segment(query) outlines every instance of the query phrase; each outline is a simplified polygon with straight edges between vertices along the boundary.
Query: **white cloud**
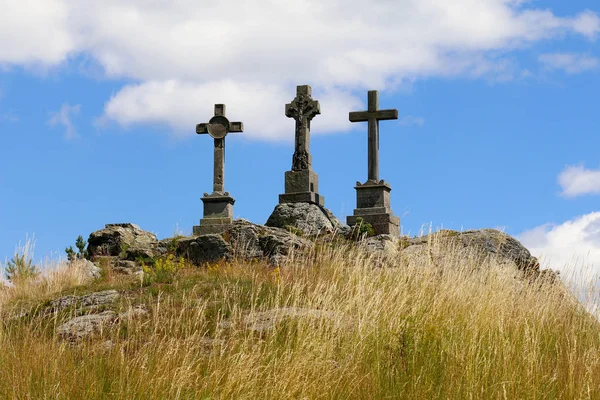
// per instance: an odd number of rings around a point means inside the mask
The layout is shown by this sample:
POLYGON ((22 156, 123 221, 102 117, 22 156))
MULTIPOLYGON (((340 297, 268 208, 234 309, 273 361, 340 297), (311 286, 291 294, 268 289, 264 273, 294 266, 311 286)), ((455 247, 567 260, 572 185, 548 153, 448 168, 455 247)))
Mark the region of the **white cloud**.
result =
POLYGON ((219 97, 234 110, 234 104, 245 109, 249 136, 276 140, 290 132, 274 114, 293 98, 295 84, 311 84, 324 114, 314 124, 315 131, 347 130, 347 114, 341 120, 330 118, 348 105, 359 104, 353 94, 370 89, 383 89, 424 77, 466 75, 504 81, 512 79, 514 66, 502 55, 537 41, 573 34, 593 40, 600 30, 600 20, 596 14, 587 10, 573 16, 562 17, 520 0, 261 0, 250 2, 235 0, 176 0, 170 1, 122 0, 0 0, 0 65, 59 64, 78 54, 96 62, 108 77, 131 79, 138 84, 125 87, 107 102, 104 117, 123 124, 160 123, 188 134, 205 108, 211 108, 212 98, 219 97), (317 95, 317 88, 322 88, 321 99, 317 95))
POLYGON ((52 65, 62 62, 70 52, 76 49, 73 37, 73 32, 70 32, 68 16, 69 10, 68 4, 61 0, 0 0, 0 59, 0 64, 39 64, 52 65))
POLYGON ((5 121, 13 123, 14 122, 18 122, 20 119, 18 115, 12 110, 10 110, 6 112, 0 114, 0 121, 5 121))
POLYGON ((77 137, 77 133, 72 121, 72 117, 77 115, 80 111, 81 105, 79 104, 72 106, 67 103, 64 103, 59 111, 52 113, 50 118, 47 123, 52 126, 58 125, 62 125, 65 129, 65 138, 69 140, 77 137))
MULTIPOLYGON (((240 121, 244 123, 247 135, 258 138, 272 140, 293 140, 294 121, 284 116, 284 105, 294 98, 295 92, 285 93, 279 85, 267 85, 259 83, 237 83, 227 80, 205 84, 196 84, 170 80, 168 81, 151 81, 136 85, 128 85, 111 98, 106 105, 105 112, 107 118, 125 126, 137 123, 156 123, 168 125, 176 134, 189 135, 197 123, 206 122, 213 116, 213 104, 225 103, 227 107, 227 117, 232 121, 240 121)), ((313 95, 327 111, 315 117, 312 132, 316 134, 350 129, 351 125, 348 119, 348 110, 362 106, 360 100, 342 91, 333 90, 313 90, 313 95)))
POLYGON ((598 58, 585 54, 563 53, 553 53, 549 54, 543 54, 539 57, 539 61, 549 70, 562 70, 569 74, 575 74, 595 69, 600 65, 600 61, 598 58))
POLYGON ((425 123, 425 119, 422 117, 418 117, 410 115, 407 115, 399 119, 399 124, 406 127, 409 126, 415 126, 422 127, 425 123))
POLYGON ((558 182, 562 189, 562 194, 567 197, 575 197, 587 194, 600 194, 600 170, 594 170, 586 169, 583 165, 578 166, 568 166, 558 175, 558 182))
POLYGON ((587 283, 593 278, 600 274, 600 212, 594 212, 573 219, 560 224, 546 224, 524 232, 517 237, 531 252, 535 256, 540 258, 542 266, 561 271, 566 278, 575 279, 582 283, 587 283))

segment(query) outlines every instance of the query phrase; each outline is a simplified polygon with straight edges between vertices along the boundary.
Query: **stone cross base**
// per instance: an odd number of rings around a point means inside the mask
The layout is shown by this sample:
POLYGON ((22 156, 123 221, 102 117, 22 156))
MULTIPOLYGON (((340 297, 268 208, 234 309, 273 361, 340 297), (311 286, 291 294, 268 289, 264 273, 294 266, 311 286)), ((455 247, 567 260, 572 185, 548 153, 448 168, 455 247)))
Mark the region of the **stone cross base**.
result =
POLYGON ((390 204, 390 197, 391 187, 383 181, 377 183, 369 181, 362 185, 358 182, 355 188, 357 192, 357 207, 354 211, 354 216, 347 216, 347 224, 351 226, 355 225, 359 216, 363 221, 372 225, 377 235, 382 234, 390 234, 395 236, 399 236, 399 231, 400 219, 393 215, 390 204))
POLYGON ((279 204, 288 203, 311 203, 324 207, 324 197, 317 193, 318 191, 318 175, 313 171, 309 169, 294 171, 289 171, 285 172, 285 194, 279 194, 279 204))
POLYGON ((361 213, 369 210, 367 209, 354 209, 354 216, 347 216, 347 223, 349 226, 353 226, 357 224, 357 218, 362 218, 364 222, 369 223, 373 228, 376 235, 385 234, 389 234, 395 236, 400 236, 400 232, 399 228, 400 220, 399 218, 390 213, 373 214, 368 213, 362 214, 361 213))
POLYGON ((204 194, 206 195, 201 199, 204 204, 204 216, 200 221, 199 226, 193 226, 193 232, 194 236, 224 232, 233 222, 233 205, 236 201, 226 193, 224 195, 219 193, 214 193, 211 195, 204 194))

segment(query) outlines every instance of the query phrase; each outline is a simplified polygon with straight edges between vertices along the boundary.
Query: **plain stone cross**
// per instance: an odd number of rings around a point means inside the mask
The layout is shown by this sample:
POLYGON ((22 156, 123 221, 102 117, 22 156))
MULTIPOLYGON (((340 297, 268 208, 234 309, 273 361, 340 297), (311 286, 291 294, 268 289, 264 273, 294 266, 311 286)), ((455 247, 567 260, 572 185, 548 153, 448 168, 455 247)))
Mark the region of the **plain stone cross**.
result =
POLYGON ((224 194, 224 170, 225 148, 225 137, 230 132, 243 132, 243 122, 230 122, 226 117, 226 108, 224 104, 215 104, 214 109, 214 115, 208 123, 201 123, 196 126, 196 134, 208 134, 214 138, 214 167, 213 190, 213 194, 224 194))
POLYGON ((320 113, 320 106, 318 101, 311 98, 311 87, 307 85, 297 86, 297 94, 293 101, 285 106, 285 116, 292 118, 296 121, 295 138, 295 150, 292 163, 292 170, 297 171, 311 169, 312 159, 309 151, 310 139, 310 123, 313 118, 320 113))
POLYGON ((379 181, 379 120, 391 120, 398 119, 398 109, 379 110, 379 104, 378 93, 376 90, 368 91, 368 111, 350 112, 349 117, 350 122, 368 122, 368 181, 378 183, 379 181))

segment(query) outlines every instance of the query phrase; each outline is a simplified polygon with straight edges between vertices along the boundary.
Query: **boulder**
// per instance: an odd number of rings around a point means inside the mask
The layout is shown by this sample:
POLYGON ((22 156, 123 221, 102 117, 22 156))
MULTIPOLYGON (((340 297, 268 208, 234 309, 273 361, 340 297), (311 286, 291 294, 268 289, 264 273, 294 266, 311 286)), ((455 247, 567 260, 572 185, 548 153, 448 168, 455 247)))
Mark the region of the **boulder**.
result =
POLYGON ((229 260, 233 254, 231 246, 220 234, 209 234, 196 237, 178 239, 177 254, 184 257, 193 264, 200 265, 207 262, 217 261, 223 259, 229 260))
POLYGON ((105 328, 115 322, 118 318, 117 314, 113 311, 105 311, 98 314, 92 314, 76 317, 62 324, 56 328, 56 332, 61 339, 76 342, 101 332, 105 328))
POLYGON ((155 235, 149 232, 140 229, 137 225, 129 223, 122 223, 118 224, 107 224, 104 229, 91 233, 88 239, 88 252, 90 259, 94 260, 97 256, 113 256, 132 261, 138 258, 151 258, 158 255, 158 241, 155 235))
POLYGON ((271 262, 277 264, 293 250, 302 249, 308 249, 314 246, 312 242, 284 229, 273 228, 253 224, 245 220, 236 220, 223 234, 208 234, 195 237, 181 238, 177 240, 177 255, 184 257, 194 264, 198 265, 223 259, 230 260, 235 258, 243 260, 251 260, 257 258, 266 258, 271 262))
POLYGON ((61 297, 52 301, 47 310, 55 312, 74 306, 80 309, 96 307, 112 303, 120 297, 118 291, 114 290, 104 290, 106 291, 97 292, 85 295, 79 296, 70 295, 61 297))
POLYGON ((405 261, 415 265, 427 265, 431 264, 448 265, 445 261, 450 257, 456 261, 468 259, 477 264, 483 264, 492 258, 501 265, 513 268, 522 273, 522 275, 532 280, 542 278, 555 282, 559 277, 554 271, 549 270, 541 271, 539 261, 517 240, 503 232, 492 229, 482 229, 462 232, 443 230, 418 238, 410 238, 404 237, 397 240, 397 246, 395 252, 405 261))
POLYGON ((336 232, 339 229, 344 227, 330 211, 311 203, 285 203, 277 205, 265 224, 266 226, 287 229, 297 229, 307 235, 317 235, 336 232))
POLYGON ((81 269, 87 278, 92 280, 97 279, 101 277, 101 269, 92 262, 86 259, 79 259, 72 262, 76 263, 77 267, 81 268, 81 269))

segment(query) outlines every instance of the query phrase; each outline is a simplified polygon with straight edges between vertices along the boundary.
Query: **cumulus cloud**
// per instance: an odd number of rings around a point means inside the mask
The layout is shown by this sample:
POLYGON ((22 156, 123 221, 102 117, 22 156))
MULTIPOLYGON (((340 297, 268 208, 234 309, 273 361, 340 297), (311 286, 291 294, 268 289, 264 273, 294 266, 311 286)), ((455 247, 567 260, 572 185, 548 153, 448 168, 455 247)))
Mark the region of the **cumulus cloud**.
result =
POLYGON ((576 74, 595 69, 600 65, 600 60, 597 58, 586 54, 564 53, 553 53, 549 54, 543 54, 539 57, 539 61, 543 64, 546 69, 551 70, 561 70, 569 74, 576 74))
POLYGON ((578 166, 568 166, 558 175, 558 182, 561 187, 563 195, 567 197, 575 197, 588 194, 600 194, 600 170, 596 170, 586 169, 583 165, 578 166))
POLYGON ((104 118, 121 124, 160 123, 189 133, 202 109, 224 94, 237 94, 220 100, 258 111, 264 116, 246 112, 250 136, 266 139, 282 139, 283 119, 271 120, 293 96, 296 84, 311 84, 314 89, 321 88, 323 117, 313 128, 328 131, 348 129, 347 118, 329 118, 347 105, 356 104, 356 92, 362 99, 364 90, 389 88, 424 77, 465 75, 510 80, 512 76, 510 62, 501 55, 535 42, 570 34, 593 40, 600 30, 600 20, 595 13, 587 10, 572 16, 559 16, 522 0, 373 0, 263 0, 252 2, 233 0, 209 1, 176 0, 172 1, 118 0, 1 0, 3 13, 0 17, 0 64, 19 65, 34 63, 56 65, 80 54, 95 62, 109 78, 130 79, 137 83, 123 88, 106 103, 104 118))
POLYGON ((65 128, 65 138, 68 140, 73 139, 78 136, 74 125, 71 119, 80 112, 81 105, 79 104, 72 106, 67 103, 64 103, 59 111, 52 113, 50 118, 47 123, 52 126, 60 125, 65 128))
POLYGON ((533 254, 541 259, 541 266, 561 271, 566 277, 579 280, 581 282, 586 283, 600 275, 600 212, 593 212, 559 224, 545 224, 522 233, 517 237, 533 254))

